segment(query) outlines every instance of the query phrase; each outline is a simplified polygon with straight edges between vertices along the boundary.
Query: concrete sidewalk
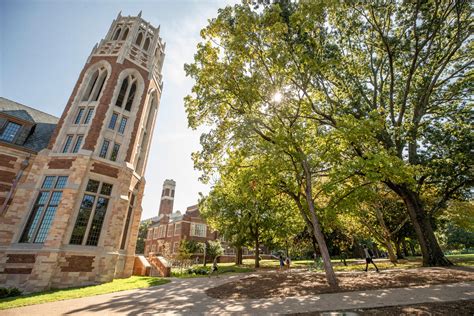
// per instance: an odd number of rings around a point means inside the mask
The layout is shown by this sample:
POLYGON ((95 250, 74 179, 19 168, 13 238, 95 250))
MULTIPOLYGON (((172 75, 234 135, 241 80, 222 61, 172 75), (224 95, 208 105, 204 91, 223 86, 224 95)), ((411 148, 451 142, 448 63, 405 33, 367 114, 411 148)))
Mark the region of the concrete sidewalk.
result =
POLYGON ((474 300, 474 282, 390 289, 350 292, 281 298, 257 299, 215 299, 209 297, 203 292, 207 289, 245 276, 243 274, 213 278, 175 279, 170 283, 161 286, 144 289, 126 291, 115 293, 30 306, 0 311, 1 315, 45 315, 49 316, 58 315, 89 315, 93 314, 110 315, 143 315, 166 314, 172 315, 181 314, 191 315, 212 314, 278 314, 317 311, 329 311, 358 308, 365 308, 423 303, 430 302, 443 302, 459 300, 474 300))

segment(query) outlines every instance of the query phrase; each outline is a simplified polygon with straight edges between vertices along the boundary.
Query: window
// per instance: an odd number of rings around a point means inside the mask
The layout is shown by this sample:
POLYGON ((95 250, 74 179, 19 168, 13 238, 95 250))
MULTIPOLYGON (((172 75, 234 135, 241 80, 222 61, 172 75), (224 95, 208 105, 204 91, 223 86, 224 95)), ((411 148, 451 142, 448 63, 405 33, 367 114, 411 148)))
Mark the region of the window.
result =
POLYGON ((129 29, 127 28, 122 36, 121 40, 126 40, 127 37, 129 32, 129 29))
POLYGON ((120 144, 115 143, 112 150, 110 158, 111 161, 116 161, 117 159, 118 153, 120 148, 120 144))
POLYGON ((166 227, 165 225, 161 225, 160 227, 159 238, 164 238, 166 233, 166 227))
POLYGON ((153 229, 148 229, 147 238, 147 239, 151 239, 153 235, 153 229))
POLYGON ((173 236, 174 229, 173 228, 174 225, 173 224, 169 224, 167 228, 167 237, 169 237, 173 236))
POLYGON ((174 233, 175 236, 179 236, 181 233, 181 223, 177 223, 175 226, 174 233))
POLYGON ((0 134, 0 139, 7 142, 12 142, 17 134, 21 127, 21 125, 16 123, 12 122, 9 121, 3 131, 1 135, 0 134))
POLYGON ((83 136, 84 135, 78 135, 76 139, 76 141, 72 151, 73 153, 77 153, 79 150, 82 144, 83 136))
POLYGON ((67 153, 69 150, 69 148, 71 144, 73 139, 73 135, 68 135, 67 134, 65 143, 63 147, 62 153, 67 153))
POLYGON ((122 117, 118 130, 118 131, 120 134, 124 134, 125 128, 127 123, 127 119, 126 117, 122 117))
POLYGON ((62 194, 62 190, 66 185, 68 177, 66 176, 46 176, 43 183, 23 233, 20 240, 21 243, 43 243, 46 239, 50 227, 54 218, 57 207, 60 202, 62 194))
POLYGON ((159 228, 155 227, 153 230, 153 239, 157 239, 159 236, 159 228))
POLYGON ((120 26, 119 29, 118 27, 113 38, 113 40, 117 40, 119 37, 121 30, 120 26))
POLYGON ((191 228, 190 235, 193 236, 202 237, 206 237, 206 225, 204 224, 195 223, 191 223, 191 228))
POLYGON ((80 124, 83 114, 85 109, 81 107, 82 108, 79 108, 78 112, 74 121, 74 124, 80 124))
POLYGON ((136 83, 134 82, 131 87, 129 93, 125 107, 125 110, 130 111, 134 98, 136 90, 136 83))
POLYGON ((125 78, 120 89, 120 91, 116 101, 116 103, 115 105, 119 107, 122 107, 122 104, 125 97, 126 91, 127 93, 128 85, 128 78, 125 78))
POLYGON ((88 109, 87 114, 84 121, 84 124, 89 124, 90 121, 92 117, 94 110, 95 109, 92 108, 88 109))
POLYGON ((132 215, 135 202, 135 194, 131 193, 129 195, 130 201, 128 209, 128 211, 125 223, 123 234, 122 233, 121 249, 124 249, 128 233, 129 227, 132 215))
POLYGON ((148 50, 150 43, 150 37, 147 37, 144 44, 143 48, 146 52, 148 50))
POLYGON ((104 183, 94 180, 89 180, 85 192, 71 237, 70 244, 80 245, 97 246, 100 236, 103 223, 106 213, 112 188, 111 184, 104 183))
POLYGON ((107 72, 105 68, 103 67, 95 71, 91 78, 83 96, 82 101, 97 101, 99 96, 101 92, 107 76, 107 72))
POLYGON ((110 141, 106 140, 104 140, 99 154, 99 157, 104 158, 106 158, 110 141))
POLYGON ((120 90, 115 103, 116 106, 121 108, 125 108, 125 110, 130 111, 133 104, 134 99, 136 92, 137 86, 136 81, 137 83, 137 79, 132 75, 130 75, 124 79, 121 86, 120 90))
POLYGON ((113 113, 110 121, 109 124, 108 128, 114 130, 115 128, 116 123, 118 118, 118 114, 117 113, 113 113))
POLYGON ((143 38, 143 33, 139 33, 136 40, 135 44, 139 46, 140 46, 143 38))

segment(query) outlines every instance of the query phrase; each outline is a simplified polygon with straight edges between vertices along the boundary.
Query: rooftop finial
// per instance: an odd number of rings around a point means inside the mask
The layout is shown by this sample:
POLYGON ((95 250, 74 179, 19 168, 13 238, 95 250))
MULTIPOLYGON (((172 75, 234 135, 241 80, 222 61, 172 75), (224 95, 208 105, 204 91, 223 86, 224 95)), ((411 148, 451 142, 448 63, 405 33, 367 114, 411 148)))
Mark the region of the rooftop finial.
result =
POLYGON ((141 17, 142 13, 142 10, 141 10, 138 15, 138 17, 141 17))
POLYGON ((117 18, 120 18, 121 16, 121 9, 120 12, 118 14, 117 18))

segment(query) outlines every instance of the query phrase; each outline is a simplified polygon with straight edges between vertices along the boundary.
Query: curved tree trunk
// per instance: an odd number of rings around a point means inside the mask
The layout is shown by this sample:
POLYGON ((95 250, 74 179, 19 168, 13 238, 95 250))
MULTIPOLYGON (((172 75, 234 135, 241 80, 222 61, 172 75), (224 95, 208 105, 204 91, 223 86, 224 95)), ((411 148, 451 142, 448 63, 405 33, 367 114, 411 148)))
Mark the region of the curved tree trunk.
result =
POLYGON ((335 274, 333 269, 327 246, 324 235, 323 236, 319 221, 316 215, 314 203, 312 196, 312 190, 311 175, 309 167, 306 161, 303 159, 302 164, 305 175, 305 183, 306 199, 311 216, 313 227, 314 234, 319 247, 320 252, 322 257, 326 275, 327 281, 330 286, 334 288, 338 288, 338 282, 335 274))
POLYGON ((398 195, 402 198, 406 206, 412 223, 419 242, 423 258, 423 266, 450 266, 452 264, 444 255, 434 234, 429 218, 425 212, 420 197, 413 191, 403 185, 398 185, 387 181, 387 185, 398 195))
POLYGON ((240 246, 237 247, 236 260, 236 265, 241 265, 242 263, 242 247, 240 246))

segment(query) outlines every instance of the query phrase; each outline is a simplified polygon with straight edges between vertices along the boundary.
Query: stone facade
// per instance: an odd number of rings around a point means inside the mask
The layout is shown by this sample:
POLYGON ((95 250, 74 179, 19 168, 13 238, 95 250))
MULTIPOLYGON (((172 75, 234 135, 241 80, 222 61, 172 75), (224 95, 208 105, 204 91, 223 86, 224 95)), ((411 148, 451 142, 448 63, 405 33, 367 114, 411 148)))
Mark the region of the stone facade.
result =
MULTIPOLYGON (((139 16, 126 18, 119 14, 103 40, 95 46, 82 71, 60 119, 55 118, 53 128, 42 134, 43 147, 24 146, 40 127, 39 123, 25 115, 13 114, 23 125, 14 138, 1 136, 17 127, 11 122, 9 127, 0 122, 0 200, 2 207, 0 211, 0 284, 21 288, 27 292, 97 283, 131 275, 135 259, 135 246, 142 209, 141 204, 145 183, 144 174, 162 89, 161 69, 164 57, 164 44, 159 35, 159 28, 155 28, 139 16), (21 134, 28 127, 30 132, 21 134)), ((0 116, 13 122, 12 112, 0 108, 0 116)))

